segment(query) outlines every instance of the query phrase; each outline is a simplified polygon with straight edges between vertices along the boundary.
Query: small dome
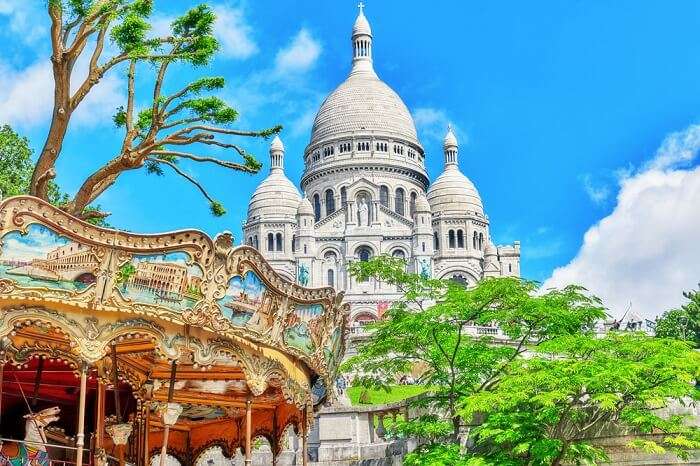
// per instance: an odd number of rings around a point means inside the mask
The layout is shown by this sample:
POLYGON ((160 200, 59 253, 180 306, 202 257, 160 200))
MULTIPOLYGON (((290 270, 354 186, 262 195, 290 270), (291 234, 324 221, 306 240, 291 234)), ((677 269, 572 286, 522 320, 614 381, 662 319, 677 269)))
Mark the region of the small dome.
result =
POLYGON ((469 212, 475 212, 479 215, 483 216, 483 205, 479 193, 474 185, 459 169, 454 163, 446 167, 444 172, 438 177, 428 190, 427 199, 433 214, 450 215, 463 215, 469 212))
POLYGON ((280 138, 276 135, 272 142, 270 146, 270 151, 284 151, 285 149, 283 144, 280 138))
POLYGON ((416 203, 416 207, 415 211, 418 212, 430 212, 430 206, 427 199, 425 195, 421 193, 420 195, 419 193, 416 203))
POLYGON ((267 219, 285 219, 294 220, 301 200, 299 192, 295 186, 285 175, 283 170, 278 169, 271 171, 270 175, 259 185, 253 194, 249 203, 247 220, 249 223, 262 218, 267 219))
POLYGON ((443 143, 443 148, 458 147, 458 142, 454 133, 451 126, 448 126, 448 130, 445 136, 443 143))
POLYGON ((298 211, 297 209, 297 214, 300 216, 304 215, 309 216, 313 216, 314 212, 313 207, 308 197, 304 197, 299 204, 298 211))
POLYGON ((352 33, 353 37, 357 35, 367 35, 371 36, 372 34, 370 25, 361 8, 357 18, 354 24, 352 29, 352 33))

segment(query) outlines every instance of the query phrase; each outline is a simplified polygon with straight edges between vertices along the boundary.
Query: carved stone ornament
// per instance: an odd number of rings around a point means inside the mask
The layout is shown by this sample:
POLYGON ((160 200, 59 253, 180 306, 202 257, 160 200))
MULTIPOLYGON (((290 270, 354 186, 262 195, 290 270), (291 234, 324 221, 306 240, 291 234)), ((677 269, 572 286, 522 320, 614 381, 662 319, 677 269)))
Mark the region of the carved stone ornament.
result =
POLYGON ((164 425, 169 426, 173 426, 177 421, 183 410, 183 406, 181 404, 172 402, 162 404, 159 409, 162 420, 164 425))
POLYGON ((107 427, 106 426, 106 430, 112 439, 115 445, 126 445, 130 436, 132 432, 132 424, 128 423, 123 423, 121 424, 114 424, 107 427))

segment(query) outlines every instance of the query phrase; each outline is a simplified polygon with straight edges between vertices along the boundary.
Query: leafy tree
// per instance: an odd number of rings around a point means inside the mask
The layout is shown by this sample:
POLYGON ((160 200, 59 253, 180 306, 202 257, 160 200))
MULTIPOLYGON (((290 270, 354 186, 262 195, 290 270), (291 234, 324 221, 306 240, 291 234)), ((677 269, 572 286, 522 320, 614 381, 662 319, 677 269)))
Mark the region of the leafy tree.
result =
POLYGON ((2 196, 7 197, 22 194, 26 194, 28 187, 33 165, 31 160, 32 152, 27 138, 19 136, 9 125, 5 125, 0 128, 0 192, 2 196))
POLYGON ((484 280, 471 290, 451 281, 427 278, 406 272, 404 260, 381 256, 366 262, 354 262, 348 269, 358 279, 365 280, 371 277, 396 286, 404 295, 403 299, 393 303, 384 320, 372 325, 373 333, 371 339, 359 348, 359 354, 347 361, 343 369, 361 374, 356 380, 367 387, 387 387, 401 374, 410 372, 417 365, 424 367, 424 372, 419 381, 431 390, 414 402, 432 414, 400 424, 398 429, 404 433, 418 436, 438 444, 445 442, 457 443, 462 423, 459 410, 462 399, 494 388, 510 369, 511 365, 526 351, 556 336, 574 334, 605 315, 599 302, 582 294, 580 289, 572 287, 539 295, 534 294, 536 287, 533 283, 510 278, 484 280), (466 330, 473 325, 497 325, 510 341, 508 345, 493 345, 493 337, 486 335, 469 335, 466 330))
POLYGON ((115 124, 125 130, 120 150, 113 158, 90 174, 72 198, 66 200, 62 207, 71 214, 85 218, 98 218, 109 215, 88 207, 126 171, 144 168, 150 173, 161 175, 164 167, 193 184, 207 198, 213 215, 223 215, 225 211, 222 205, 211 196, 200 183, 177 165, 181 159, 201 163, 212 163, 232 170, 254 173, 262 167, 257 160, 238 145, 221 139, 230 136, 259 137, 266 138, 281 131, 279 126, 259 131, 247 131, 231 128, 239 113, 221 99, 206 93, 221 89, 225 83, 221 77, 203 77, 171 93, 165 90, 165 78, 171 64, 178 62, 200 67, 209 63, 219 46, 213 34, 214 14, 208 6, 200 4, 172 22, 169 33, 163 36, 151 35, 149 20, 153 9, 153 0, 48 0, 47 7, 51 23, 52 64, 55 89, 52 119, 45 143, 34 168, 29 187, 29 193, 48 200, 52 180, 56 177, 55 164, 60 155, 71 117, 84 99, 109 71, 126 65, 127 95, 125 104, 114 117, 115 124), (136 81, 137 72, 151 75, 154 85, 148 96, 149 102, 144 108, 137 108, 136 81), (201 147, 208 146, 232 151, 241 161, 236 162, 181 150, 185 146, 201 147), (82 57, 89 61, 88 75, 83 81, 72 86, 75 64, 82 57), (115 47, 116 54, 107 57, 105 45, 109 39, 115 47))
POLYGON ((386 387, 399 376, 419 366, 425 370, 419 381, 429 389, 425 395, 410 402, 424 414, 393 425, 393 434, 422 439, 422 445, 404 459, 407 466, 430 464, 435 466, 558 465, 565 461, 577 464, 604 459, 604 452, 588 442, 602 428, 630 430, 634 433, 662 433, 663 439, 639 438, 633 445, 653 452, 667 449, 681 455, 689 449, 700 447, 696 431, 684 425, 680 417, 665 419, 653 410, 671 402, 699 397, 691 382, 700 371, 699 355, 682 342, 655 339, 642 334, 613 334, 597 339, 592 330, 594 322, 606 316, 601 303, 578 286, 538 293, 534 283, 510 278, 484 280, 470 289, 449 281, 432 279, 406 273, 403 260, 382 257, 366 262, 353 262, 348 270, 360 280, 373 278, 395 285, 405 296, 391 307, 383 321, 373 324, 371 337, 342 368, 357 373, 356 382, 369 388, 386 387), (498 343, 490 336, 466 332, 474 326, 497 326, 508 340, 498 343), (469 435, 468 449, 459 444, 460 436, 469 435))
POLYGON ((656 336, 663 338, 673 338, 691 342, 696 348, 700 348, 700 291, 683 292, 684 297, 690 301, 677 309, 673 309, 665 312, 661 317, 657 319, 656 328, 656 336))
POLYGON ((655 454, 668 450, 685 459, 688 450, 700 448, 700 431, 685 424, 681 416, 663 417, 655 410, 666 407, 674 401, 680 403, 700 399, 700 392, 693 387, 692 381, 700 375, 700 354, 692 351, 686 343, 667 339, 656 339, 641 333, 617 334, 612 333, 603 338, 582 334, 561 336, 538 345, 536 357, 518 360, 494 390, 481 392, 462 400, 462 415, 468 418, 478 414, 486 415, 484 422, 474 429, 473 436, 477 445, 474 457, 494 465, 529 465, 592 464, 607 460, 604 450, 591 444, 592 437, 623 432, 657 435, 637 438, 630 445, 655 454))

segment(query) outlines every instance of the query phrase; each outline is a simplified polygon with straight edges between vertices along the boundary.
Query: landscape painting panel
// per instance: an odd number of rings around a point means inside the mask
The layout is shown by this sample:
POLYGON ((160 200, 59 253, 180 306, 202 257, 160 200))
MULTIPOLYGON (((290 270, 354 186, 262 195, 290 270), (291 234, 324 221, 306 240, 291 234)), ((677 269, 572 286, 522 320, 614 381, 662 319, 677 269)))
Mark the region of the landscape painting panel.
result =
POLYGON ((146 304, 157 305, 180 311, 193 308, 195 304, 203 298, 202 289, 203 273, 198 265, 192 264, 188 254, 183 252, 176 252, 167 254, 151 255, 135 255, 130 262, 123 264, 117 272, 117 287, 122 296, 135 302, 146 304))
POLYGON ((224 316, 230 320, 235 326, 245 326, 251 319, 262 304, 267 290, 262 281, 253 271, 248 271, 242 276, 236 276, 230 279, 225 296, 221 299, 218 302, 224 316))
POLYGON ((5 234, 0 241, 0 279, 11 280, 21 287, 37 287, 80 292, 95 282, 99 263, 89 247, 59 234, 42 225, 33 224, 28 227, 27 233, 13 232, 5 234))
POLYGON ((290 313, 287 319, 284 334, 284 341, 287 346, 298 349, 309 354, 313 353, 315 347, 313 339, 312 331, 316 324, 319 320, 323 312, 323 306, 320 304, 297 304, 293 312, 290 313))

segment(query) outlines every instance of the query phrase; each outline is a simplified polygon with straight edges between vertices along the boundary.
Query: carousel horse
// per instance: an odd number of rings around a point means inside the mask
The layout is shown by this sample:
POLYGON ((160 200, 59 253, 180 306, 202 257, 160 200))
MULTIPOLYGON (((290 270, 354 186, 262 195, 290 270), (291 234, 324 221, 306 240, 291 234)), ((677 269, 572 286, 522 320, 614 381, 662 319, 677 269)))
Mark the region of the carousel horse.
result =
POLYGON ((45 445, 47 443, 44 428, 50 424, 59 420, 60 408, 54 407, 46 409, 34 414, 28 414, 23 417, 26 419, 25 428, 25 435, 24 442, 6 442, 0 444, 0 466, 50 466, 50 460, 45 445))

